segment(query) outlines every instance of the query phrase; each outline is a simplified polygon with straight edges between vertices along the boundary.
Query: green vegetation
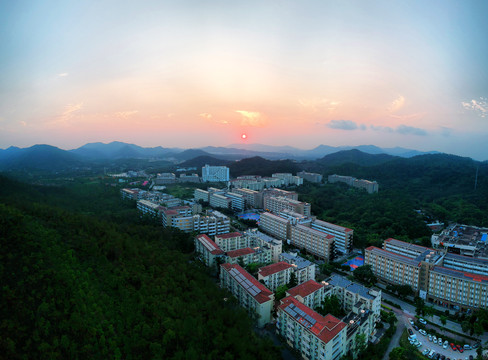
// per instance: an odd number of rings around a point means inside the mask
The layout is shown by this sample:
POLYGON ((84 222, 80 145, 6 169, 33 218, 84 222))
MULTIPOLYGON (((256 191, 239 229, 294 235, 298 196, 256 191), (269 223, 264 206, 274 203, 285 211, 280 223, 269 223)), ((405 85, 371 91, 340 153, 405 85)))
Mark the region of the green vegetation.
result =
POLYGON ((410 285, 388 285, 386 289, 401 299, 406 299, 408 295, 409 296, 413 296, 414 295, 414 291, 410 285))
POLYGON ((326 297, 322 303, 321 306, 316 309, 316 311, 320 314, 324 316, 328 314, 331 314, 336 317, 341 319, 342 318, 346 315, 337 296, 333 294, 333 295, 326 297))
POLYGON ((369 287, 370 287, 376 284, 377 280, 377 279, 372 270, 371 265, 365 265, 361 266, 358 266, 353 273, 354 279, 364 284, 369 287))
POLYGON ((227 359, 279 359, 281 354, 269 339, 258 337, 252 330, 252 320, 227 291, 221 290, 207 274, 208 270, 192 259, 192 240, 189 235, 173 229, 166 229, 148 222, 144 224, 136 214, 133 202, 122 202, 117 189, 102 183, 70 188, 26 186, 0 177, 0 277, 2 284, 2 295, 0 299, 0 343, 1 357, 8 359, 212 359, 218 358, 227 359))

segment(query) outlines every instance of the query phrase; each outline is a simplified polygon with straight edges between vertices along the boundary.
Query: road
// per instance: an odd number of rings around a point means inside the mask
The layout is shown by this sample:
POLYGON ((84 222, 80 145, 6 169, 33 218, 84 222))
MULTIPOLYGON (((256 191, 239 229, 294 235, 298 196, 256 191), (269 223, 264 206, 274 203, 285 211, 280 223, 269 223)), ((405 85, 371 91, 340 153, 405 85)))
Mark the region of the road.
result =
POLYGON ((394 312, 397 318, 397 327, 396 331, 391 340, 388 348, 383 358, 383 360, 387 360, 389 359, 389 355, 394 348, 399 346, 399 341, 406 327, 406 323, 403 320, 403 311, 392 307, 392 309, 394 312))

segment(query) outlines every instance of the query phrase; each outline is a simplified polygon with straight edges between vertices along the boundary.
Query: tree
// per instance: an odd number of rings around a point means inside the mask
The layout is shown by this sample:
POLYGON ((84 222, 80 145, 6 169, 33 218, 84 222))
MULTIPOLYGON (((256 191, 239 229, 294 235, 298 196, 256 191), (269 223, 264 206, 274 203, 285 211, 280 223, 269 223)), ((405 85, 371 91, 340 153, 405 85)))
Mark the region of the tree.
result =
POLYGON ((285 297, 286 295, 286 291, 289 289, 287 285, 286 284, 278 287, 275 292, 275 300, 276 304, 279 304, 279 301, 285 297))
POLYGON ((447 317, 444 315, 443 315, 439 316, 439 318, 440 322, 444 325, 446 325, 447 321, 447 317))
POLYGON ((288 288, 290 288, 290 289, 298 285, 297 279, 296 275, 294 271, 292 271, 290 276, 290 280, 288 284, 288 288))
POLYGON ((419 316, 423 316, 424 314, 425 305, 425 301, 421 298, 416 296, 414 302, 415 300, 416 314, 419 316))
POLYGON ((389 357, 390 360, 402 360, 405 349, 401 347, 396 347, 390 352, 389 357))
POLYGON ((324 316, 328 314, 332 314, 332 315, 340 318, 344 316, 345 315, 340 302, 337 296, 333 294, 333 295, 326 297, 323 301, 320 307, 317 308, 317 312, 324 316))
POLYGON ((353 275, 355 279, 369 286, 370 286, 374 285, 377 281, 377 279, 372 270, 372 269, 371 265, 362 265, 364 266, 360 266, 354 270, 353 275))
POLYGON ((356 339, 356 346, 357 354, 358 356, 362 354, 366 348, 366 335, 363 333, 357 334, 356 335, 355 341, 356 339))

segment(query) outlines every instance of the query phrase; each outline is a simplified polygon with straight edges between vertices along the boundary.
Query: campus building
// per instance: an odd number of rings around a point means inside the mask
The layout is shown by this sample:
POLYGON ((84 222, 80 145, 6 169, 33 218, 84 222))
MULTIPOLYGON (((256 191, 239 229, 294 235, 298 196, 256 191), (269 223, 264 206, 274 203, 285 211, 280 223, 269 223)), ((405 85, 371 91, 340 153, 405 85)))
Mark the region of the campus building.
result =
POLYGON ((262 327, 271 322, 271 313, 273 306, 274 298, 274 294, 240 266, 236 264, 230 264, 226 263, 221 265, 220 280, 220 286, 229 290, 237 299, 240 305, 244 307, 257 322, 258 327, 262 327))
POLYGON ((209 202, 210 200, 210 194, 208 191, 200 189, 195 189, 194 192, 194 197, 195 201, 197 201, 201 200, 205 202, 209 202))
POLYGON ((285 262, 279 262, 273 264, 262 267, 258 270, 258 280, 262 280, 265 284, 271 291, 275 291, 280 286, 288 284, 290 281, 290 277, 293 270, 293 266, 285 262))
POLYGON ((334 258, 334 236, 303 225, 290 226, 290 238, 289 236, 290 243, 300 249, 304 249, 316 256, 324 259, 328 261, 334 258))
POLYGON ((259 229, 264 231, 274 237, 281 240, 287 240, 288 236, 289 221, 286 219, 277 215, 273 214, 269 212, 265 212, 260 215, 259 229))
POLYGON ((295 253, 282 253, 279 260, 291 264, 294 268, 294 272, 297 279, 298 284, 306 282, 310 280, 315 280, 315 276, 316 268, 315 264, 299 256, 295 253))
POLYGON ((229 180, 229 168, 225 166, 215 166, 205 165, 202 169, 202 181, 205 182, 228 182, 229 180))
POLYGON ((164 208, 160 206, 160 205, 147 200, 139 200, 137 203, 137 209, 144 215, 152 216, 155 217, 159 217, 160 212, 164 208))
POLYGON ((249 247, 269 247, 271 254, 271 261, 276 262, 280 261, 280 255, 282 252, 282 241, 269 236, 261 232, 256 229, 249 229, 244 233, 244 237, 249 247))
POLYGON ((342 255, 347 254, 351 252, 353 247, 353 240, 354 230, 334 224, 320 220, 314 220, 311 224, 312 228, 326 233, 335 237, 334 243, 336 253, 342 255))
POLYGON ((195 250, 199 255, 200 259, 204 262, 206 266, 212 266, 216 263, 215 259, 220 256, 224 256, 224 252, 219 248, 217 244, 213 241, 205 234, 201 234, 196 236, 194 240, 195 244, 195 250))
POLYGON ((237 232, 228 233, 220 234, 215 236, 215 241, 218 246, 225 252, 244 248, 249 246, 247 240, 243 237, 241 233, 237 232))
POLYGON ((293 297, 289 296, 282 300, 277 310, 277 314, 278 320, 276 324, 276 329, 277 333, 284 337, 290 346, 300 352, 303 358, 308 359, 333 360, 338 359, 346 354, 347 343, 347 324, 331 315, 323 316, 314 311, 293 297))
POLYGON ((379 191, 379 186, 376 181, 372 181, 361 179, 359 180, 355 178, 350 176, 345 176, 333 174, 328 176, 328 182, 330 183, 341 182, 353 187, 364 189, 369 193, 375 193, 379 191))
POLYGON ((243 196, 247 208, 263 208, 263 197, 261 192, 249 189, 241 188, 234 188, 232 192, 243 196))
POLYGON ((329 285, 323 283, 319 283, 314 280, 308 280, 286 291, 286 296, 291 296, 293 297, 303 304, 312 309, 316 309, 316 308, 321 306, 326 297, 330 296, 332 293, 332 287, 329 285))
POLYGON ((230 219, 226 216, 219 212, 215 210, 207 210, 206 215, 201 214, 193 215, 193 231, 200 233, 204 233, 212 236, 221 234, 228 233, 230 229, 230 219))
POLYGON ((323 177, 322 175, 317 173, 313 173, 302 171, 303 172, 298 172, 297 175, 305 180, 309 181, 313 183, 321 183, 323 179, 323 177))
POLYGON ((263 201, 264 203, 264 210, 277 214, 284 210, 289 210, 300 214, 306 216, 311 216, 311 204, 295 200, 284 197, 265 196, 263 201))
POLYGON ((273 175, 272 173, 272 178, 277 178, 281 180, 282 181, 282 185, 286 186, 293 185, 302 185, 303 183, 303 179, 298 176, 294 176, 290 173, 274 173, 273 175))

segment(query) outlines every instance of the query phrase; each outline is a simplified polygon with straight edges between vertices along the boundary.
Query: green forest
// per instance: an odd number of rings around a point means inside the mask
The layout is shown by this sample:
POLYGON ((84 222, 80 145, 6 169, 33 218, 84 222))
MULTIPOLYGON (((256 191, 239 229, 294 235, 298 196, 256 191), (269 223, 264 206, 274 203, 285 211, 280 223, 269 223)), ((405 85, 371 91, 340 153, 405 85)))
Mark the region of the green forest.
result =
POLYGON ((192 260, 192 236, 176 230, 165 228, 140 219, 133 203, 121 201, 118 189, 100 181, 63 187, 40 187, 25 185, 0 176, 0 274, 2 286, 0 301, 0 358, 9 359, 275 359, 281 358, 279 349, 268 339, 257 336, 247 313, 234 301, 224 301, 230 294, 220 289, 204 267, 192 260))

